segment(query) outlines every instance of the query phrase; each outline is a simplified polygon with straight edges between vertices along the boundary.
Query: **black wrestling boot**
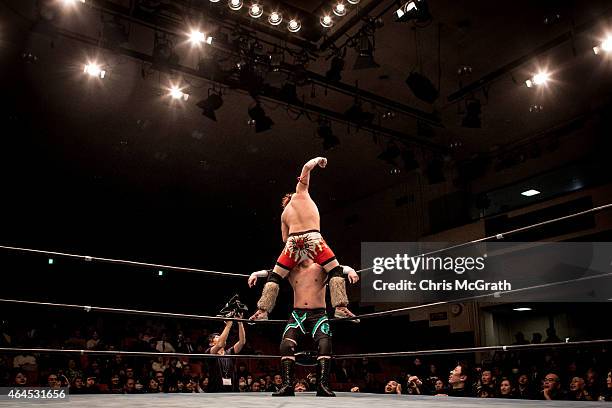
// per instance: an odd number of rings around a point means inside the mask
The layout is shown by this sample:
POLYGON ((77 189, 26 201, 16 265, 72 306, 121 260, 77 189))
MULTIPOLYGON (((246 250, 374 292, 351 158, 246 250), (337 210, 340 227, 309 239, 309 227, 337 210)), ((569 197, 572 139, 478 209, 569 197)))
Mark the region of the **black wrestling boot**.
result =
POLYGON ((317 369, 318 373, 317 380, 318 384, 317 389, 317 396, 330 397, 335 397, 335 394, 331 390, 330 384, 331 358, 323 358, 317 360, 317 369))
POLYGON ((273 393, 272 396, 295 396, 293 381, 294 369, 295 361, 291 359, 281 359, 281 373, 283 381, 281 388, 276 392, 273 393))

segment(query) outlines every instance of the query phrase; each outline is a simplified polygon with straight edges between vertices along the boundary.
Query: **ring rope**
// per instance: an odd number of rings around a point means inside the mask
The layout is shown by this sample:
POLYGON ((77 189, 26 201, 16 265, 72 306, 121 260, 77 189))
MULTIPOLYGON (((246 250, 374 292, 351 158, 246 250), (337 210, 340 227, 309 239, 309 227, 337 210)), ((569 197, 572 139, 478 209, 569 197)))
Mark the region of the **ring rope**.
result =
POLYGON ((250 320, 243 318, 200 315, 165 312, 150 311, 144 310, 116 308, 58 303, 42 302, 0 298, 0 303, 5 303, 24 304, 31 305, 73 309, 80 309, 86 312, 121 313, 139 315, 185 319, 201 320, 230 321, 244 322, 249 324, 260 323, 285 324, 286 320, 277 320, 273 319, 263 320, 250 320))
POLYGON ((24 348, 0 347, 0 352, 14 353, 21 352, 39 353, 43 354, 48 353, 63 353, 87 355, 116 355, 139 356, 172 357, 212 358, 234 358, 257 359, 277 359, 282 357, 280 355, 234 354, 227 354, 221 355, 206 353, 192 353, 148 352, 109 350, 90 350, 68 349, 34 348, 24 348))
MULTIPOLYGON (((263 320, 250 320, 242 318, 228 318, 217 316, 198 315, 164 312, 148 311, 133 309, 127 309, 82 305, 42 302, 0 298, 0 303, 7 303, 22 304, 63 308, 80 309, 86 312, 124 313, 128 314, 200 320, 231 321, 245 322, 251 324, 260 323, 285 324, 286 320, 273 319, 263 320)), ((458 303, 491 297, 498 298, 504 294, 515 293, 537 289, 543 289, 561 285, 607 277, 612 277, 612 272, 611 272, 573 279, 548 283, 522 288, 514 289, 507 291, 500 291, 443 301, 429 303, 357 315, 353 317, 337 318, 328 319, 332 322, 356 320, 391 315, 408 311, 454 303, 458 303)))
POLYGON ((0 245, 0 249, 11 250, 11 251, 35 253, 40 254, 57 256, 80 259, 89 262, 96 261, 105 263, 122 264, 133 266, 137 266, 178 271, 217 275, 223 276, 244 278, 248 278, 249 275, 234 273, 209 270, 187 267, 182 267, 167 265, 142 262, 110 258, 98 257, 75 254, 26 248, 0 245))
POLYGON ((498 298, 505 294, 515 293, 537 289, 544 289, 565 284, 579 282, 607 277, 612 277, 612 272, 608 272, 595 275, 588 276, 569 280, 553 282, 505 291, 499 291, 450 300, 429 303, 382 311, 375 312, 338 319, 332 319, 330 320, 338 321, 362 319, 391 315, 402 312, 419 309, 427 307, 437 306, 454 303, 458 303, 491 297, 498 298))
POLYGON ((393 357, 433 355, 438 354, 458 354, 475 352, 498 351, 506 351, 530 349, 549 348, 605 344, 612 343, 612 339, 600 339, 596 340, 590 340, 570 342, 543 343, 535 344, 513 345, 489 346, 457 348, 422 350, 396 352, 362 353, 334 355, 334 359, 347 359, 362 358, 366 357, 371 358, 376 358, 393 357))
MULTIPOLYGON (((511 235, 545 225, 569 219, 590 213, 597 212, 610 208, 612 208, 612 203, 611 203, 596 207, 590 209, 560 217, 544 221, 527 226, 518 228, 505 232, 454 245, 444 248, 417 255, 419 256, 426 256, 474 244, 494 239, 499 240, 511 235)), ((375 267, 371 267, 361 269, 355 272, 359 273, 371 270, 375 267)))
MULTIPOLYGON (((332 357, 339 360, 346 359, 374 358, 418 356, 445 354, 462 354, 480 352, 502 351, 504 352, 516 350, 541 349, 567 347, 586 346, 593 345, 608 344, 612 343, 612 339, 596 339, 598 340, 570 341, 562 342, 516 345, 510 345, 488 346, 457 348, 416 350, 412 351, 365 353, 341 354, 334 354, 332 357)), ((25 352, 46 354, 55 353, 62 353, 88 355, 118 355, 139 356, 172 357, 209 358, 260 359, 280 359, 281 355, 232 354, 220 356, 215 354, 195 353, 119 351, 120 350, 90 350, 68 349, 31 348, 0 347, 0 352, 13 353, 18 353, 25 352)))

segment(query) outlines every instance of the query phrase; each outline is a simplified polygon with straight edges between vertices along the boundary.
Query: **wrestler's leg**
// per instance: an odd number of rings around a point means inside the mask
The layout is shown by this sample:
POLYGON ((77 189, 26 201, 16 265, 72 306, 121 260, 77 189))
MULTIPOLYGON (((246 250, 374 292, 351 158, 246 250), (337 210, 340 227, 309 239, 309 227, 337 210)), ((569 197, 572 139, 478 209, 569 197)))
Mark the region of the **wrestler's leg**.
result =
POLYGON ((331 333, 328 320, 326 315, 323 315, 315 325, 313 332, 313 338, 317 346, 317 396, 334 397, 335 395, 331 389, 330 383, 331 367, 332 344, 331 333))
POLYGON ((297 339, 300 333, 296 327, 290 328, 289 323, 283 335, 283 338, 280 344, 281 364, 281 374, 283 382, 279 390, 271 395, 276 396, 295 396, 293 381, 295 361, 295 351, 297 344, 297 339))

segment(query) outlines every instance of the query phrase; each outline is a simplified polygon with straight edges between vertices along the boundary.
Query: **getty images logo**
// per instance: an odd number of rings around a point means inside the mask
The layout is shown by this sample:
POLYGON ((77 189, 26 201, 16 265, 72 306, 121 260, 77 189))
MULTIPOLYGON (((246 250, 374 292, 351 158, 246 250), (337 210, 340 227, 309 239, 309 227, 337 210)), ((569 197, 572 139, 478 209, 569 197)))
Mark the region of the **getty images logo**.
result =
POLYGON ((394 270, 407 272, 413 275, 419 270, 426 271, 454 271, 458 276, 467 271, 482 271, 485 267, 485 262, 486 255, 479 257, 440 257, 418 256, 412 257, 405 254, 397 254, 393 257, 375 257, 373 260, 373 272, 378 275, 388 271, 394 270))

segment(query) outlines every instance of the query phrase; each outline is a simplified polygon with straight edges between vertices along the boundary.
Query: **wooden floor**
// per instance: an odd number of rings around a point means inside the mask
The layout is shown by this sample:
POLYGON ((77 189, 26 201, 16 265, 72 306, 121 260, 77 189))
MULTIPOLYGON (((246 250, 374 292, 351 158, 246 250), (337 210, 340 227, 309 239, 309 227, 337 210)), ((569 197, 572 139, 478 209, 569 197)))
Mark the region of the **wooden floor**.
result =
POLYGON ((389 407, 416 408, 480 408, 493 407, 497 408, 512 407, 532 408, 557 407, 612 407, 609 402, 540 401, 441 397, 344 393, 338 393, 336 398, 315 397, 314 393, 301 393, 294 397, 273 397, 268 393, 235 393, 205 394, 152 394, 130 395, 71 395, 68 401, 0 401, 0 407, 22 407, 30 405, 77 408, 220 408, 238 407, 243 408, 307 407, 360 408, 389 407))

